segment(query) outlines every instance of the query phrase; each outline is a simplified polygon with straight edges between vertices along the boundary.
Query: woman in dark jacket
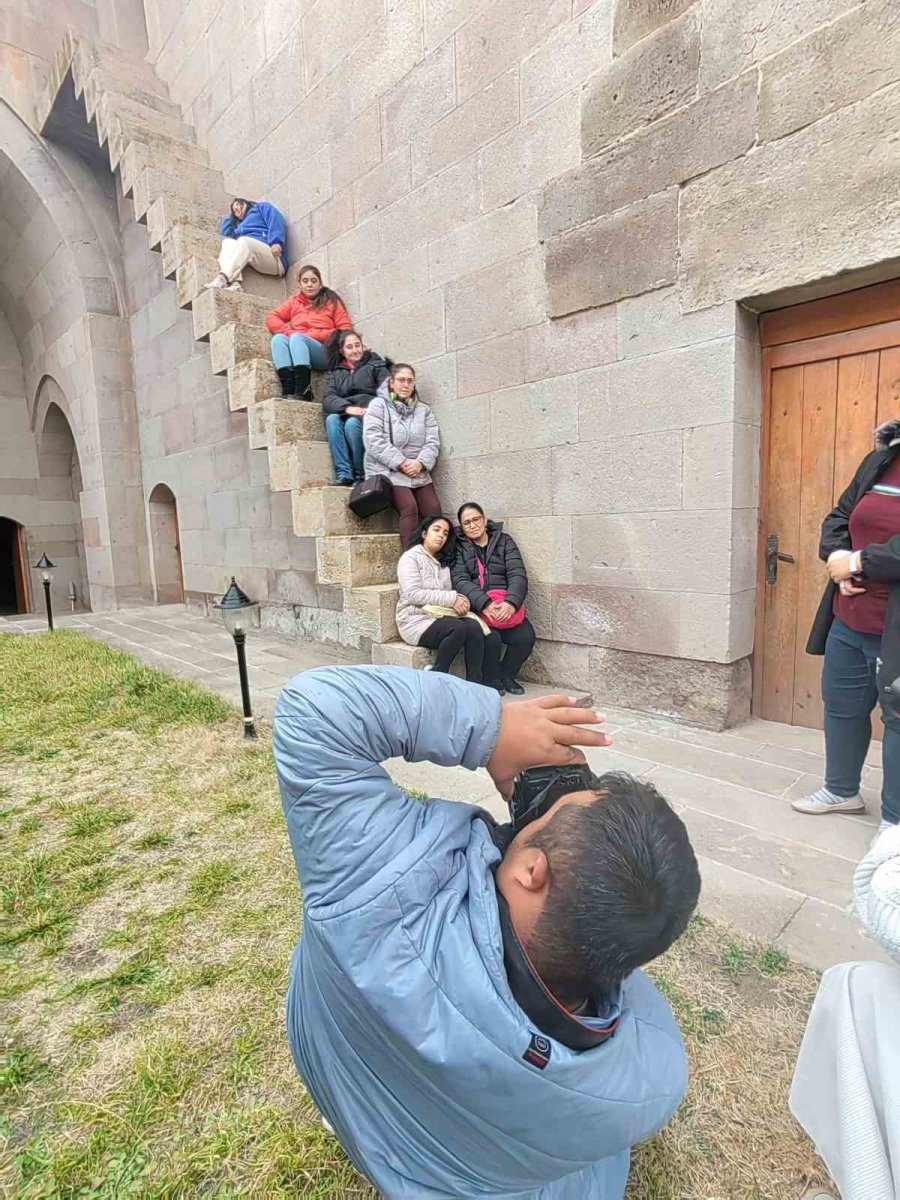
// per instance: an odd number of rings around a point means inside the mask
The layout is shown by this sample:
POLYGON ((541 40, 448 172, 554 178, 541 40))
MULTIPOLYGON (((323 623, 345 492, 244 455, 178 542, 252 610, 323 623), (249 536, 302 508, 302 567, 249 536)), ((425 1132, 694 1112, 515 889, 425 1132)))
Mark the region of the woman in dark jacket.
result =
POLYGON ((339 331, 328 344, 330 372, 322 403, 325 416, 326 433, 339 484, 349 486, 363 478, 363 462, 364 452, 362 419, 371 400, 376 394, 380 385, 389 376, 389 365, 381 356, 365 348, 359 334, 352 329, 339 331))
POLYGON ((832 812, 860 812, 866 809, 858 789, 871 735, 871 711, 880 699, 884 723, 882 811, 882 826, 900 824, 900 420, 883 425, 877 432, 877 448, 862 461, 850 485, 823 524, 819 551, 830 577, 810 635, 807 653, 824 656, 822 691, 825 708, 826 773, 824 786, 808 797, 792 802, 795 810, 815 815, 832 812))
POLYGON ((536 634, 527 617, 517 615, 524 606, 528 588, 527 576, 520 551, 512 537, 503 532, 502 524, 487 520, 479 503, 467 502, 457 511, 461 533, 451 574, 454 589, 468 599, 472 609, 499 633, 505 652, 499 671, 501 690, 516 695, 524 694, 524 689, 517 680, 517 675, 533 650, 536 634), (503 597, 488 594, 503 592, 503 597))

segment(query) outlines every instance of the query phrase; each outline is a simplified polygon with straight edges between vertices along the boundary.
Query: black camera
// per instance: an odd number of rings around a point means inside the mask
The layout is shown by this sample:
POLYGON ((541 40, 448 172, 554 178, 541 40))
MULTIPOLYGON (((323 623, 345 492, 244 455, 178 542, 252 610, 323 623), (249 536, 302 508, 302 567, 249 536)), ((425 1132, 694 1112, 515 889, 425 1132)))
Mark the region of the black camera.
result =
POLYGON ((509 803, 510 815, 515 833, 545 814, 560 797, 575 792, 589 790, 596 787, 597 781, 589 766, 582 764, 559 768, 550 766, 531 768, 521 773, 516 779, 509 803))

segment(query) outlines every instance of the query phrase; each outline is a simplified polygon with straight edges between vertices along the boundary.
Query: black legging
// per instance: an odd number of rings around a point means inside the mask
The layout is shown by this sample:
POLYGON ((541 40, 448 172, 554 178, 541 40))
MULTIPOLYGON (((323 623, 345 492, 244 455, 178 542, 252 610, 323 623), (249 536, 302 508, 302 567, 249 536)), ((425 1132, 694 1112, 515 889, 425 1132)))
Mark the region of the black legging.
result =
POLYGON ((472 619, 446 616, 437 618, 420 637, 419 644, 429 649, 436 650, 437 656, 433 670, 448 674, 451 665, 460 650, 464 651, 467 680, 475 683, 490 682, 496 679, 500 653, 502 646, 499 635, 494 631, 486 636, 478 622, 472 619))
POLYGON ((497 631, 500 640, 507 648, 499 668, 499 673, 503 680, 516 681, 519 672, 533 650, 535 642, 535 631, 526 617, 520 625, 509 629, 497 631))

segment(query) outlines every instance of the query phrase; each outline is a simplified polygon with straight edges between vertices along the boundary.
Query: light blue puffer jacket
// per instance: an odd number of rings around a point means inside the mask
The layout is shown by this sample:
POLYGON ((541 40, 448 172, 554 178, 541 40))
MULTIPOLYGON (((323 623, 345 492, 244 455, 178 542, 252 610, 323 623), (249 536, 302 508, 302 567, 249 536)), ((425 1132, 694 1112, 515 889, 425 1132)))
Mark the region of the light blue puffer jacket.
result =
POLYGON ((446 675, 381 666, 316 669, 287 684, 275 714, 274 746, 284 810, 303 893, 304 929, 293 958, 287 1002, 288 1036, 298 1071, 353 1162, 389 1200, 452 1200, 483 1196, 498 1200, 622 1200, 632 1147, 666 1123, 685 1092, 687 1073, 682 1039, 667 1003, 641 971, 633 974, 622 989, 620 1026, 606 1043, 579 1054, 553 1041, 550 1062, 543 1071, 522 1059, 535 1029, 514 1000, 506 978, 493 872, 500 855, 475 807, 447 800, 413 801, 396 787, 380 764, 391 756, 475 769, 487 763, 499 733, 500 703, 496 692, 446 675))

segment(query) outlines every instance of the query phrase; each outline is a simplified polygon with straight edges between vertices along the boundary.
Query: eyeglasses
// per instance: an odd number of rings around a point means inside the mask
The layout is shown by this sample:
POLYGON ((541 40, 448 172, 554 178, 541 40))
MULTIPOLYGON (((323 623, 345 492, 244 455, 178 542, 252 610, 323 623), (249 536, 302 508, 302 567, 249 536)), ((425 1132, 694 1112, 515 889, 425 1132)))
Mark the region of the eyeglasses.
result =
POLYGON ((477 526, 484 522, 484 518, 481 516, 468 519, 461 522, 463 528, 469 528, 477 526))

